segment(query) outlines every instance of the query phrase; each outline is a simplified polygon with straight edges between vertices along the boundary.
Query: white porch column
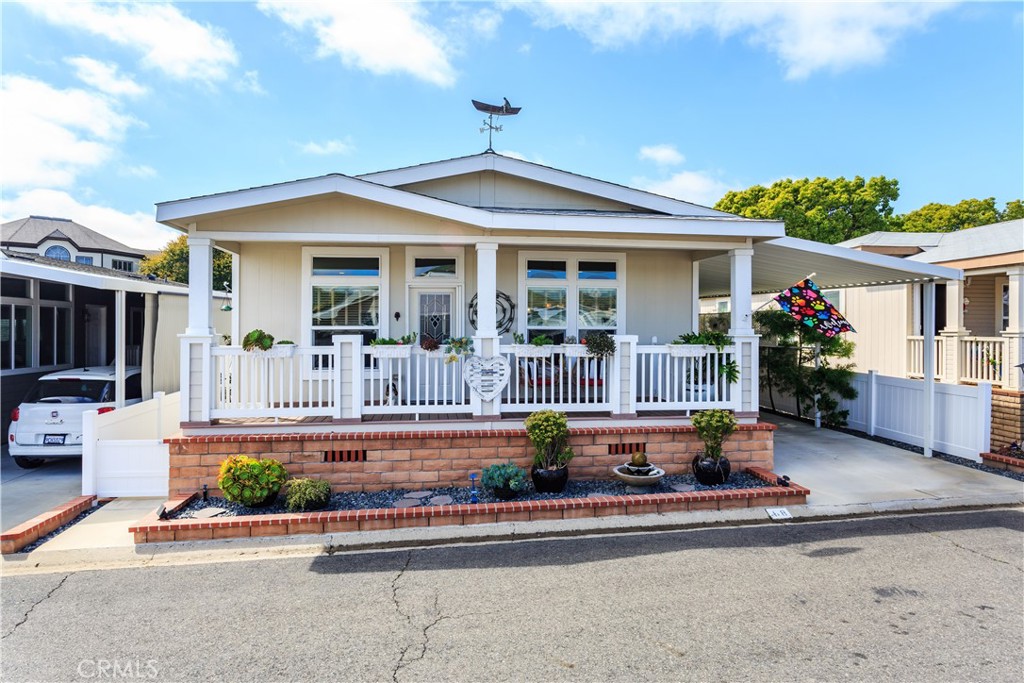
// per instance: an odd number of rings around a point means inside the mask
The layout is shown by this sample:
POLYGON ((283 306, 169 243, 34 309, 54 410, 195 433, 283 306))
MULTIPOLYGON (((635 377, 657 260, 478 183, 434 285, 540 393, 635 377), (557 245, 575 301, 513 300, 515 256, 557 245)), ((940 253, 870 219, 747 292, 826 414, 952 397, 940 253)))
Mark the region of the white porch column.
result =
MULTIPOLYGON (((488 358, 498 355, 500 340, 497 329, 497 264, 496 260, 498 243, 478 243, 475 245, 477 256, 477 333, 474 337, 475 354, 484 358, 488 358)), ((500 396, 490 401, 483 401, 473 392, 471 398, 475 416, 482 417, 496 416, 500 414, 500 396)))
POLYGON ((142 377, 142 396, 145 401, 153 397, 154 356, 158 305, 158 295, 153 293, 145 293, 142 347, 141 353, 142 377))
POLYGON ((691 332, 699 332, 700 322, 700 306, 699 283, 700 261, 692 260, 691 287, 691 332))
POLYGON ((924 385, 923 449, 925 457, 932 457, 932 449, 934 441, 935 387, 934 369, 935 365, 935 285, 933 281, 922 284, 923 332, 923 349, 922 358, 924 385))
MULTIPOLYGON (((1021 369, 1014 367, 1024 361, 1024 267, 1017 266, 1008 270, 1008 293, 1009 313, 1007 329, 1001 333, 1005 340, 1004 369, 1004 388, 1017 391, 1024 389, 1024 380, 1021 369)), ((1001 301, 996 303, 1001 306, 1001 301)))
POLYGON ((212 325, 212 306, 213 296, 212 269, 213 243, 212 239, 190 236, 188 240, 189 246, 189 286, 188 325, 184 335, 179 335, 182 344, 180 385, 181 397, 181 418, 183 423, 209 423, 212 394, 211 346, 215 344, 212 325))
POLYGON ((186 334, 193 335, 212 335, 212 296, 213 292, 212 273, 213 241, 207 238, 198 238, 190 236, 188 240, 189 250, 189 316, 186 334))
POLYGON ((946 288, 946 326, 941 330, 943 361, 941 366, 942 372, 938 380, 950 383, 958 384, 961 375, 960 360, 960 339, 969 333, 964 327, 964 309, 963 305, 964 289, 964 284, 962 280, 949 280, 945 282, 946 288))
POLYGON ((754 333, 752 325, 752 264, 753 248, 743 248, 730 251, 730 285, 731 325, 729 334, 734 340, 737 351, 737 361, 740 371, 739 385, 733 387, 734 396, 733 403, 740 419, 755 418, 759 410, 759 393, 758 338, 754 333))
POLYGON ((240 298, 239 288, 240 272, 240 256, 236 253, 231 253, 232 266, 231 287, 231 297, 230 304, 232 308, 231 315, 231 339, 233 345, 240 345, 242 338, 240 330, 240 314, 239 310, 240 298))
POLYGON ((123 408, 125 404, 125 398, 126 326, 126 292, 118 289, 115 293, 115 407, 123 408))

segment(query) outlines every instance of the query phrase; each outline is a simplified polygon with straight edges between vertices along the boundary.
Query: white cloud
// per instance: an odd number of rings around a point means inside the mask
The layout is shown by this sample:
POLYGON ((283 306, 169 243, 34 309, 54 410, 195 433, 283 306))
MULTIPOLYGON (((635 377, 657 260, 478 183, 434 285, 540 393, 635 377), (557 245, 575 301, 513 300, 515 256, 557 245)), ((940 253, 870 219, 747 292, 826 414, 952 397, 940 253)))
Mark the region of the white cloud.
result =
POLYGON ((276 17, 297 31, 311 30, 318 42, 317 55, 322 58, 337 56, 345 66, 365 70, 375 74, 406 73, 435 85, 449 87, 455 83, 455 72, 450 63, 451 48, 441 32, 426 22, 426 11, 418 3, 366 2, 334 2, 328 1, 295 3, 284 0, 262 0, 257 6, 267 15, 276 17))
POLYGON ((64 61, 75 68, 77 78, 83 82, 109 95, 116 96, 136 97, 147 93, 146 88, 140 85, 129 77, 120 75, 116 64, 103 62, 84 56, 66 58, 64 61))
POLYGON ((68 3, 33 2, 25 4, 27 8, 52 24, 101 36, 117 44, 141 53, 143 65, 160 71, 176 80, 198 80, 209 84, 227 79, 230 68, 238 64, 238 56, 233 45, 217 28, 197 22, 185 16, 176 6, 165 3, 125 3, 103 4, 78 2, 68 3))
POLYGON ((544 2, 514 2, 543 28, 562 26, 581 34, 598 48, 615 49, 653 39, 711 31, 723 38, 739 36, 776 54, 785 67, 787 79, 802 79, 819 70, 841 71, 860 65, 881 63, 890 47, 906 33, 923 27, 931 17, 953 6, 948 2, 917 3, 843 2, 729 3, 634 3, 616 2, 570 3, 548 0, 544 2))
POLYGON ((531 159, 525 154, 512 150, 499 150, 495 152, 500 155, 545 166, 552 166, 543 158, 537 155, 531 159))
POLYGON ((300 146, 300 150, 305 153, 322 156, 333 155, 343 155, 351 153, 355 147, 350 143, 352 142, 333 139, 320 143, 311 141, 300 146))
POLYGON ((267 95, 266 91, 262 86, 259 80, 259 73, 255 70, 244 71, 244 74, 238 79, 235 84, 236 90, 243 92, 249 92, 258 95, 267 95))
POLYGON ((658 144, 660 145, 642 146, 638 156, 641 160, 647 160, 663 166, 680 164, 685 161, 685 157, 678 151, 674 145, 668 144, 658 144))
POLYGON ((177 232, 156 223, 152 214, 139 211, 129 214, 104 206, 82 204, 65 191, 47 189, 34 189, 18 194, 13 200, 4 202, 2 222, 6 222, 31 215, 43 215, 67 218, 129 246, 144 249, 160 249, 171 239, 177 236, 177 232))
POLYGON ((146 165, 137 165, 135 166, 127 166, 123 167, 119 170, 119 174, 123 176, 143 179, 147 179, 155 177, 158 175, 156 170, 150 166, 146 165))
POLYGON ((527 55, 531 53, 532 49, 532 45, 529 43, 525 43, 519 46, 517 51, 521 54, 525 54, 527 55))
POLYGON ((136 121, 117 110, 115 102, 104 96, 78 89, 59 90, 43 82, 24 76, 5 76, 0 93, 0 108, 5 114, 4 126, 0 126, 0 147, 5 151, 0 177, 5 188, 34 186, 51 187, 65 187, 71 185, 80 172, 99 166, 111 158, 126 129, 136 121))
POLYGON ((657 194, 704 206, 711 207, 729 191, 740 188, 722 181, 713 174, 705 171, 684 171, 673 174, 670 178, 659 180, 653 180, 645 178, 635 178, 632 182, 638 188, 657 194))

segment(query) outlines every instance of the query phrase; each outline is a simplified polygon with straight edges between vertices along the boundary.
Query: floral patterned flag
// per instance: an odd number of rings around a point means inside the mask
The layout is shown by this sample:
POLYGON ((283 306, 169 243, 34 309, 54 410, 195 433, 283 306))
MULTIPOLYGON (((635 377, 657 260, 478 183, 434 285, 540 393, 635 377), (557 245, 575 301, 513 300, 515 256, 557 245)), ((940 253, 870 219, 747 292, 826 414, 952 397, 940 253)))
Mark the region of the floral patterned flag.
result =
POLYGON ((781 308, 799 321, 830 338, 842 332, 855 331, 846 319, 822 295, 818 286, 809 279, 805 279, 786 289, 774 298, 781 308))

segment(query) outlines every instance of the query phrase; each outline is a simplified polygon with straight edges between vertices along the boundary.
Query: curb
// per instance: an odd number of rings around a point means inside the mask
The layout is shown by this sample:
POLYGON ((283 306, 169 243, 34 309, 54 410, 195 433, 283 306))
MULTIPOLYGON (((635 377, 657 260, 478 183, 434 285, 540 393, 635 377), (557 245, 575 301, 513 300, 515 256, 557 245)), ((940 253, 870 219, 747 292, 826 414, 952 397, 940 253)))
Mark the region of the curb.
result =
POLYGON ((6 555, 16 553, 22 548, 53 531, 77 516, 93 505, 96 500, 96 495, 76 497, 0 534, 0 554, 6 555))

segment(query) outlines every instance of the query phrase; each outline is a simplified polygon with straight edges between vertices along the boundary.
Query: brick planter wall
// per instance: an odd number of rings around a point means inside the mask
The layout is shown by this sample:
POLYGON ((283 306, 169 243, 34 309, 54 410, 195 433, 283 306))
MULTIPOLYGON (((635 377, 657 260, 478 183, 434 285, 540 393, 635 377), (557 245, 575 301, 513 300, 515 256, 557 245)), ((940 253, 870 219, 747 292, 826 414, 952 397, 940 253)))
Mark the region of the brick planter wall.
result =
POLYGON ((1024 392, 992 388, 992 408, 991 449, 996 450, 1015 441, 1020 442, 1024 441, 1024 392))
MULTIPOLYGON (((189 495, 207 485, 212 495, 219 495, 216 481, 220 462, 229 455, 244 454, 256 457, 271 457, 281 461, 291 476, 309 476, 330 480, 333 491, 365 491, 398 488, 430 488, 468 484, 468 475, 496 462, 511 460, 529 469, 533 451, 524 429, 499 430, 239 435, 196 436, 168 439, 170 455, 170 495, 189 495)), ((626 461, 633 450, 645 450, 651 461, 671 475, 687 473, 695 451, 704 447, 692 427, 675 426, 671 427, 611 427, 570 429, 570 442, 576 455, 570 466, 570 476, 579 479, 611 479, 611 468, 626 461)), ((770 471, 773 467, 773 424, 764 423, 739 426, 722 448, 737 472, 752 466, 770 471)))

